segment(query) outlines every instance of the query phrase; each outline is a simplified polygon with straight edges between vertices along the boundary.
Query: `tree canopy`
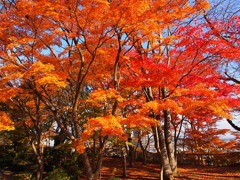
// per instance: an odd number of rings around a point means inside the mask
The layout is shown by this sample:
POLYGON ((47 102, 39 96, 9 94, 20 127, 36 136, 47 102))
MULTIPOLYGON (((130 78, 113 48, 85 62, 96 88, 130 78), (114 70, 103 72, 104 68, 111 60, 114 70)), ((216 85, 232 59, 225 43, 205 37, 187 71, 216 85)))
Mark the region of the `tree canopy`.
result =
POLYGON ((162 164, 165 178, 169 179, 173 176, 176 168, 174 162, 172 147, 172 131, 171 122, 178 121, 180 116, 184 116, 191 122, 202 126, 221 118, 231 119, 231 111, 239 106, 239 83, 233 84, 227 81, 233 77, 229 73, 222 70, 228 63, 239 63, 239 14, 233 14, 228 20, 222 19, 217 19, 212 16, 210 3, 206 0, 198 0, 194 1, 180 0, 175 1, 155 0, 146 1, 138 0, 60 0, 52 1, 46 0, 38 1, 15 0, 17 1, 2 1, 0 7, 0 109, 0 130, 11 130, 15 127, 24 127, 26 135, 30 138, 40 167, 43 160, 43 139, 51 133, 55 127, 60 128, 65 137, 82 156, 88 179, 96 179, 99 173, 101 162, 106 144, 113 138, 118 138, 122 141, 127 141, 130 131, 137 130, 154 133, 157 151, 162 159, 162 164), (93 157, 87 152, 90 148, 97 155, 93 157))

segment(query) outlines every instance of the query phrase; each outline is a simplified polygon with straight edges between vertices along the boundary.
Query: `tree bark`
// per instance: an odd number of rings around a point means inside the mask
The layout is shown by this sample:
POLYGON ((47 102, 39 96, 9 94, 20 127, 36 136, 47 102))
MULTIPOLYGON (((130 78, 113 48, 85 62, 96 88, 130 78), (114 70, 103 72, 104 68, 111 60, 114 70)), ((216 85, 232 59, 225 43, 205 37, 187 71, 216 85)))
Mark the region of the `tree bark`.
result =
POLYGON ((99 137, 99 148, 97 154, 99 155, 95 158, 94 156, 95 161, 94 162, 93 160, 91 164, 91 159, 86 151, 82 154, 84 166, 85 168, 85 172, 87 179, 88 180, 97 180, 100 174, 100 172, 102 165, 102 160, 105 148, 105 143, 108 137, 107 136, 105 137, 99 137))
POLYGON ((171 168, 173 173, 176 174, 177 172, 177 163, 175 158, 174 147, 172 142, 171 125, 171 116, 169 111, 165 110, 164 113, 164 131, 166 146, 167 151, 170 164, 171 168))
POLYGON ((173 173, 171 167, 169 163, 169 160, 167 151, 166 147, 165 140, 162 130, 160 126, 157 127, 157 128, 159 139, 161 154, 160 158, 161 162, 161 168, 163 171, 163 179, 166 180, 172 180, 173 178, 173 173))
POLYGON ((123 163, 122 169, 123 167, 123 172, 122 176, 123 178, 127 178, 127 174, 126 170, 127 168, 127 164, 126 153, 123 149, 121 150, 123 163))
POLYGON ((44 165, 44 156, 43 155, 39 155, 37 158, 38 169, 37 172, 37 180, 42 180, 43 179, 44 165))
MULTIPOLYGON (((172 166, 171 168, 168 154, 167 147, 168 146, 173 144, 170 143, 166 145, 166 141, 167 143, 171 138, 168 133, 171 132, 171 129, 166 133, 167 137, 164 136, 165 131, 164 129, 164 134, 161 128, 161 122, 159 114, 158 116, 157 114, 156 119, 159 120, 159 125, 155 128, 154 126, 153 129, 152 127, 155 141, 155 146, 157 150, 160 155, 161 164, 161 168, 163 172, 163 176, 164 180, 171 180, 174 178, 173 175, 172 166), (168 141, 165 140, 167 139, 168 141)), ((143 90, 146 96, 147 102, 151 101, 155 98, 153 98, 152 90, 149 86, 149 88, 143 88, 143 90)), ((166 97, 166 90, 164 87, 162 90, 162 96, 165 97, 166 97)), ((174 151, 172 151, 173 155, 174 158, 174 151)), ((168 129, 169 125, 166 129, 168 129)), ((161 180, 161 176, 160 174, 160 178, 161 180)), ((155 116, 154 114, 153 117, 155 116)), ((165 129, 165 127, 163 128, 165 129)), ((173 146, 172 147, 173 149, 173 146)))
MULTIPOLYGON (((83 161, 85 169, 85 173, 87 178, 87 180, 97 180, 98 178, 98 177, 100 170, 99 171, 95 171, 94 173, 94 169, 93 169, 88 156, 86 151, 85 151, 82 156, 83 156, 83 161)), ((102 160, 101 158, 100 160, 102 160)))
POLYGON ((146 150, 144 149, 142 150, 143 156, 143 165, 146 165, 147 163, 147 161, 146 158, 147 160, 146 155, 146 150))
MULTIPOLYGON (((172 141, 172 137, 171 124, 172 118, 171 120, 171 115, 169 110, 164 110, 164 131, 166 147, 168 155, 169 161, 173 174, 176 174, 177 172, 177 163, 175 158, 174 147, 172 141)), ((162 95, 164 99, 167 95, 167 91, 166 88, 163 88, 162 91, 162 95)))
POLYGON ((37 180, 41 180, 43 179, 44 165, 44 148, 43 144, 36 144, 35 146, 34 142, 34 140, 31 144, 34 151, 34 155, 35 154, 38 167, 37 166, 36 178, 37 180))
POLYGON ((129 157, 129 167, 134 167, 134 145, 132 144, 133 142, 132 143, 132 138, 128 138, 128 141, 129 145, 128 143, 129 151, 128 153, 129 157))
POLYGON ((147 154, 146 155, 147 152, 147 148, 149 145, 150 141, 150 137, 149 136, 146 144, 144 148, 144 146, 142 142, 142 140, 140 136, 139 134, 139 136, 138 139, 139 137, 138 141, 140 145, 142 151, 143 159, 143 164, 146 165, 147 163, 147 156, 146 158, 147 154))

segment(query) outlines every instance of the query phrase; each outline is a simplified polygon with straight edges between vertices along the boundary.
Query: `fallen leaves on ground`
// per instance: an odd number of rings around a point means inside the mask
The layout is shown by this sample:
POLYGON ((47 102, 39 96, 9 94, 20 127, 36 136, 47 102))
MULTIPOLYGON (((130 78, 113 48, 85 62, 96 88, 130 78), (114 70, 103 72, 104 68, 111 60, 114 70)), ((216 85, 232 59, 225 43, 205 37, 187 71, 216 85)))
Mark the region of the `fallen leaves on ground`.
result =
MULTIPOLYGON (((120 158, 104 158, 103 162, 103 166, 101 170, 101 179, 103 180, 105 179, 118 178, 122 180, 133 180, 131 179, 138 180, 146 180, 148 179, 155 180, 159 179, 160 170, 160 166, 159 164, 155 164, 149 163, 146 165, 144 165, 140 162, 135 162, 135 166, 130 168, 131 167, 127 167, 127 178, 122 178, 122 171, 123 173, 122 164, 122 159, 120 158)), ((191 179, 201 180, 204 179, 219 180, 223 180, 240 179, 240 165, 225 167, 203 166, 185 165, 179 165, 178 170, 179 174, 176 180, 191 179)))

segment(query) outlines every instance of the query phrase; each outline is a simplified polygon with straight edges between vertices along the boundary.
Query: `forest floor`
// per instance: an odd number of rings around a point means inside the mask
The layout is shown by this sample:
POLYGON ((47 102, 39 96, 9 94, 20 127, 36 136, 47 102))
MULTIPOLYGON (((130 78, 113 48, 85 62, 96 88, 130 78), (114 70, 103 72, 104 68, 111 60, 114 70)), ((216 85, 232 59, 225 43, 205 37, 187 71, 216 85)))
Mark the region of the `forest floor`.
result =
MULTIPOLYGON (((152 164, 148 163, 147 165, 144 165, 140 162, 135 162, 135 166, 132 168, 127 167, 127 178, 121 178, 122 176, 122 163, 120 158, 104 158, 102 170, 101 168, 101 179, 104 180, 104 179, 109 180, 109 179, 116 180, 155 180, 159 179, 159 177, 160 169, 158 164, 152 164)), ((204 179, 213 180, 229 180, 234 179, 234 180, 238 179, 240 180, 240 165, 238 164, 239 165, 225 167, 203 166, 184 165, 179 165, 178 170, 178 174, 177 180, 188 180, 193 179, 200 180, 204 179)))
MULTIPOLYGON (((123 169, 122 168, 122 158, 116 158, 104 157, 102 166, 101 173, 99 180, 155 180, 159 180, 160 169, 159 164, 149 163, 147 165, 143 165, 142 162, 135 162, 134 168, 127 167, 127 178, 122 178, 123 169)), ((224 167, 206 166, 182 165, 178 165, 178 177, 174 178, 177 180, 240 180, 240 164, 236 164, 238 165, 224 167)), ((13 180, 17 179, 22 180, 29 180, 32 178, 13 178, 13 172, 5 172, 5 179, 1 174, 2 172, 0 171, 0 179, 7 180, 13 180)), ((78 178, 78 180, 87 180, 83 176, 82 178, 78 178)))

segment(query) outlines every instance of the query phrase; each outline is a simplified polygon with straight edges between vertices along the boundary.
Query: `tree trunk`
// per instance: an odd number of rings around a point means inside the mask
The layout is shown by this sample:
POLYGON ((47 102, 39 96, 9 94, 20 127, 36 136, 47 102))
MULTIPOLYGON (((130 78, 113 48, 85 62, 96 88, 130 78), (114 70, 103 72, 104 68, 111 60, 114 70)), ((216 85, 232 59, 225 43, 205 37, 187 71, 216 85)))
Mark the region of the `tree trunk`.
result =
POLYGON ((102 160, 104 152, 105 146, 105 142, 107 138, 108 137, 101 138, 100 136, 99 138, 99 145, 98 156, 96 159, 94 156, 95 161, 91 163, 90 157, 88 155, 86 151, 82 154, 84 166, 85 168, 85 173, 87 177, 87 180, 97 180, 100 174, 100 172, 102 165, 102 160))
POLYGON ((146 150, 144 149, 142 149, 143 155, 143 165, 146 165, 147 164, 146 157, 146 150))
POLYGON ((37 166, 36 178, 37 180, 41 180, 43 179, 44 165, 44 146, 40 144, 35 145, 34 142, 31 142, 31 143, 34 153, 35 154, 38 167, 37 166))
POLYGON ((123 167, 123 172, 122 176, 123 178, 127 178, 127 174, 126 170, 127 168, 127 164, 126 153, 122 148, 122 155, 123 165, 122 169, 123 167))
POLYGON ((146 152, 147 154, 147 149, 149 145, 150 141, 150 137, 148 135, 147 138, 147 143, 145 140, 145 148, 143 142, 142 143, 142 139, 139 133, 138 141, 140 145, 142 151, 143 159, 143 164, 146 165, 147 163, 146 158, 147 160, 146 154, 147 156, 146 152))
MULTIPOLYGON (((164 131, 166 147, 168 155, 170 165, 173 173, 176 174, 177 172, 177 163, 175 158, 174 147, 172 141, 172 137, 171 124, 172 118, 171 120, 171 115, 169 110, 164 110, 164 131)), ((163 88, 162 91, 162 95, 164 99, 167 95, 167 91, 166 88, 163 88)))
POLYGON ((160 125, 152 128, 154 136, 155 143, 155 147, 159 155, 160 159, 160 169, 161 167, 160 174, 160 179, 163 180, 169 180, 173 179, 172 170, 170 166, 167 151, 165 141, 161 127, 161 122, 160 125))
MULTIPOLYGON (((155 142, 155 146, 157 150, 160 155, 161 164, 161 168, 163 172, 163 176, 164 180, 172 180, 173 178, 173 174, 172 169, 169 163, 168 152, 167 150, 165 138, 163 132, 161 128, 161 122, 160 117, 161 116, 157 115, 156 119, 159 120, 159 124, 156 128, 152 128, 153 130, 155 142), (157 143, 156 141, 157 139, 157 143)), ((153 100, 152 89, 150 88, 143 88, 144 92, 145 92, 146 98, 148 102, 153 100)), ((166 89, 164 88, 162 91, 162 92, 162 96, 165 97, 165 94, 163 94, 164 93, 166 93, 166 89)), ((160 178, 161 180, 161 175, 160 178)), ((169 139, 168 137, 167 139, 169 139)))
POLYGON ((42 155, 38 155, 37 160, 38 167, 37 172, 37 177, 36 175, 37 180, 42 180, 43 179, 44 165, 44 156, 42 155))
MULTIPOLYGON (((100 167, 98 166, 97 165, 95 171, 92 167, 92 163, 91 165, 90 160, 88 156, 86 151, 85 151, 82 156, 83 156, 83 160, 85 171, 85 173, 87 180, 97 180, 99 175, 101 166, 100 167)), ((102 158, 99 158, 98 161, 102 161, 102 158)), ((100 163, 102 162, 97 162, 100 163)))
POLYGON ((163 169, 163 176, 164 180, 172 180, 173 178, 173 173, 171 167, 169 163, 169 160, 166 146, 165 142, 165 138, 164 138, 162 130, 160 126, 157 127, 159 140, 160 145, 161 157, 160 155, 161 163, 161 169, 163 169))
POLYGON ((128 144, 129 150, 128 154, 129 158, 129 167, 134 167, 134 146, 132 140, 132 138, 128 138, 128 144))
POLYGON ((167 151, 170 165, 173 173, 176 174, 177 172, 177 163, 175 158, 174 147, 172 142, 171 121, 171 116, 169 111, 167 110, 165 110, 164 113, 164 131, 166 146, 167 151))

